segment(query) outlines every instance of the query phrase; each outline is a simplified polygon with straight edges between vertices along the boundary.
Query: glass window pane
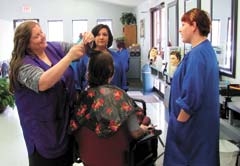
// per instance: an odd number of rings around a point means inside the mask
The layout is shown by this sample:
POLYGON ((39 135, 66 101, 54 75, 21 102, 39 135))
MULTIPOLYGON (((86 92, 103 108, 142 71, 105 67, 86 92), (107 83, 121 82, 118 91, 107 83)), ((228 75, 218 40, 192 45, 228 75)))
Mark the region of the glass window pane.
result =
POLYGON ((16 27, 18 26, 22 23, 26 21, 30 21, 39 22, 39 19, 15 19, 14 21, 13 19, 14 29, 18 28, 16 27))
POLYGON ((219 46, 220 44, 220 24, 221 26, 220 21, 219 19, 213 19, 212 22, 212 33, 211 31, 212 35, 212 45, 215 46, 219 46))
POLYGON ((87 19, 84 19, 80 20, 73 20, 72 23, 73 32, 72 30, 73 34, 72 32, 73 37, 72 35, 73 43, 74 43, 78 42, 80 33, 82 33, 87 32, 88 22, 88 20, 87 19))
POLYGON ((152 13, 152 22, 151 26, 152 32, 152 47, 156 47, 158 50, 162 50, 163 46, 164 48, 164 44, 166 41, 166 34, 162 32, 165 32, 165 27, 166 23, 165 16, 165 9, 164 5, 159 6, 161 7, 156 7, 156 8, 152 10, 151 15, 152 13))
POLYGON ((161 16, 160 14, 161 18, 160 20, 161 20, 160 26, 161 25, 160 39, 159 43, 160 41, 161 48, 159 49, 163 49, 164 46, 163 43, 167 43, 168 46, 169 44, 169 42, 168 44, 166 38, 167 40, 167 34, 163 32, 166 32, 167 30, 166 31, 166 26, 164 25, 168 24, 165 22, 167 21, 165 16, 166 10, 166 8, 164 7, 162 8, 161 9, 161 16))
POLYGON ((159 50, 160 34, 160 20, 159 15, 160 17, 159 12, 159 10, 157 10, 154 12, 153 19, 153 32, 154 36, 153 34, 154 38, 153 47, 155 47, 159 50))
MULTIPOLYGON (((103 24, 108 25, 112 33, 113 33, 112 28, 112 19, 97 19, 97 24, 103 24)), ((114 36, 114 35, 113 34, 113 36, 114 36)))
POLYGON ((48 20, 48 40, 51 41, 63 41, 63 21, 61 20, 48 20))

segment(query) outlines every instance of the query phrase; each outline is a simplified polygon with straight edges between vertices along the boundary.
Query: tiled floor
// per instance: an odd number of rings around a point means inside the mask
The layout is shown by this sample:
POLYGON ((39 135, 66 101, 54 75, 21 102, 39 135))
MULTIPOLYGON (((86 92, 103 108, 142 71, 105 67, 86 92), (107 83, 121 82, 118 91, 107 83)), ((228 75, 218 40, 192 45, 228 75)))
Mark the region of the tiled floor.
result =
POLYGON ((28 166, 27 152, 23 137, 21 128, 19 122, 17 111, 17 110, 9 108, 2 114, 0 114, 0 132, 1 130, 0 137, 1 141, 0 142, 0 165, 3 166, 28 166))

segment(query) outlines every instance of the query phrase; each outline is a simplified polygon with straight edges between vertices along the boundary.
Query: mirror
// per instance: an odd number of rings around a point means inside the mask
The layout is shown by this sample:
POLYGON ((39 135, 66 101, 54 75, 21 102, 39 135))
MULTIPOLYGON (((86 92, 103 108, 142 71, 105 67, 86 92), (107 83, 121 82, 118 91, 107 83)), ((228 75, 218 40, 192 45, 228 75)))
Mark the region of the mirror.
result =
POLYGON ((168 37, 168 42, 167 40, 168 44, 166 45, 171 46, 178 46, 178 0, 176 0, 168 4, 167 11, 168 25, 167 23, 168 37))
MULTIPOLYGON (((184 12, 186 12, 192 9, 193 8, 201 8, 201 0, 184 0, 184 12)), ((189 51, 190 51, 192 47, 191 48, 191 44, 188 43, 184 43, 184 54, 185 54, 189 51)))
POLYGON ((193 8, 201 8, 201 0, 185 0, 184 2, 185 12, 193 8))
POLYGON ((237 12, 238 0, 213 0, 211 1, 212 19, 212 34, 211 38, 212 44, 216 52, 218 61, 219 62, 220 74, 234 78, 235 78, 236 62, 236 52, 237 20, 237 12))

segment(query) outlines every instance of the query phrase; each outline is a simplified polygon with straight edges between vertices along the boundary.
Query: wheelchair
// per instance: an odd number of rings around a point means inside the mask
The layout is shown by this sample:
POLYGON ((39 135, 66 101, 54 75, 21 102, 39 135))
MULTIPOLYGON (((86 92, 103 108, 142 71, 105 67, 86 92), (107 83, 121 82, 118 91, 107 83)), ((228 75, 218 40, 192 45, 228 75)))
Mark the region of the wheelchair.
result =
MULTIPOLYGON (((105 166, 107 162, 108 165, 121 166, 154 166, 157 159, 161 157, 165 152, 158 154, 158 141, 164 149, 164 144, 160 137, 163 131, 159 130, 152 129, 150 133, 137 140, 133 140, 129 141, 130 140, 126 133, 126 127, 123 126, 115 135, 109 138, 100 138, 92 131, 85 127, 82 127, 80 134, 80 142, 75 146, 74 151, 74 163, 84 163, 84 161, 90 166, 105 166)), ((138 99, 133 99, 136 104, 140 107, 144 115, 146 115, 146 104, 144 100, 138 99), (139 106, 140 102, 141 106, 139 106)))
MULTIPOLYGON (((135 140, 130 144, 129 157, 129 161, 128 166, 153 166, 157 159, 164 155, 164 151, 159 154, 158 153, 158 144, 159 142, 164 149, 165 146, 160 136, 162 134, 162 130, 158 130, 154 129, 149 134, 140 139, 136 140, 135 140)), ((140 106, 141 110, 142 111, 144 116, 146 116, 146 103, 144 100, 140 99, 133 99, 136 105, 140 106)))

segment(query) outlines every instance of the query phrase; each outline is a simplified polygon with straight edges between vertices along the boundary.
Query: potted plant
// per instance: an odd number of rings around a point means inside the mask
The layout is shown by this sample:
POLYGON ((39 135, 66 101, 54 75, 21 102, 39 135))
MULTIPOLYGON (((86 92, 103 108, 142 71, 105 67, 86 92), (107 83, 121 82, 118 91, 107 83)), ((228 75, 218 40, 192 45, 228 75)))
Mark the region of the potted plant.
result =
POLYGON ((0 78, 0 113, 4 112, 4 111, 8 105, 9 106, 13 108, 14 108, 14 98, 13 94, 9 91, 9 84, 7 80, 7 78, 0 78))
POLYGON ((121 23, 124 25, 136 24, 136 17, 133 13, 129 12, 128 14, 128 12, 124 12, 123 14, 122 12, 122 16, 120 18, 121 23))
POLYGON ((124 42, 125 41, 125 37, 124 36, 120 36, 120 37, 115 38, 116 43, 120 42, 124 42))

